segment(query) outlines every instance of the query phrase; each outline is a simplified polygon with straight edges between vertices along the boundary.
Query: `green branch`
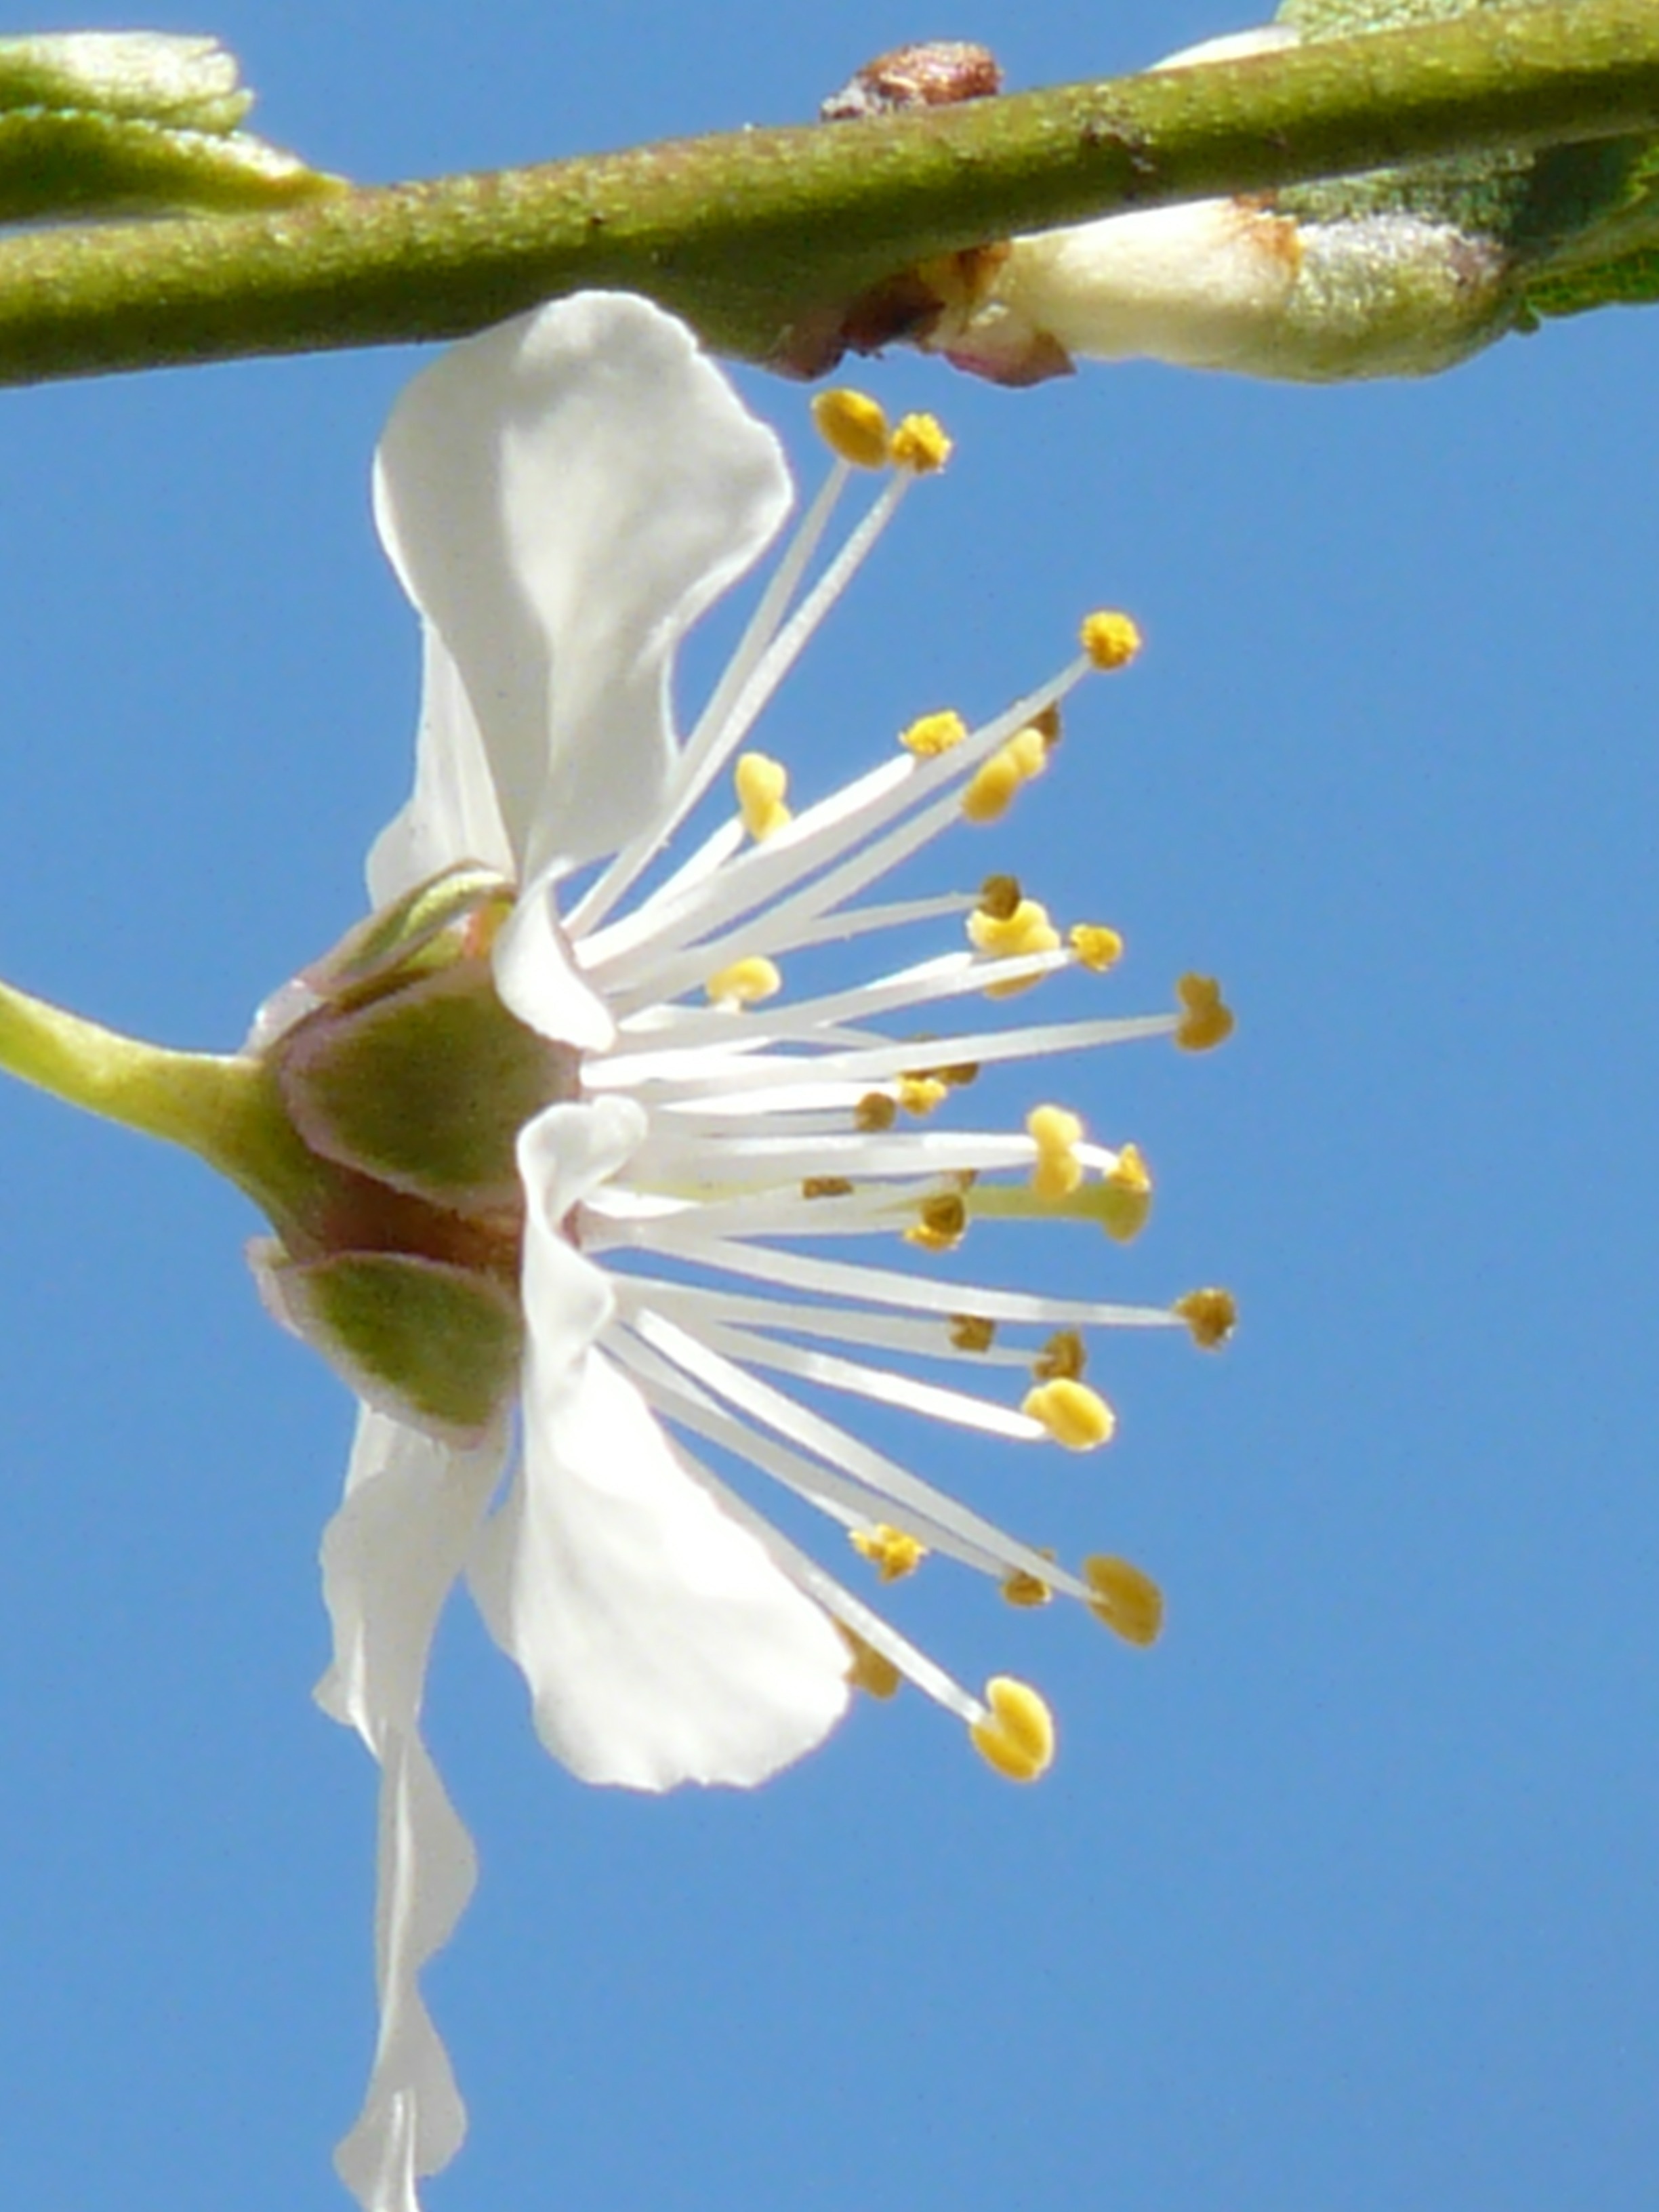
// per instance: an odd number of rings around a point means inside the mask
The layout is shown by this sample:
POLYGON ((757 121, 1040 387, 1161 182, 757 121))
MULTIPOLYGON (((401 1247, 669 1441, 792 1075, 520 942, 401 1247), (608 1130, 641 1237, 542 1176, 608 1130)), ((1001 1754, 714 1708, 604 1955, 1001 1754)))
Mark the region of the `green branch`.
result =
POLYGON ((833 331, 854 296, 919 260, 1018 231, 1226 191, 1254 191, 1445 155, 1659 132, 1659 9, 1651 0, 1577 0, 1579 4, 1481 11, 1418 29, 1323 43, 1247 60, 875 120, 709 137, 531 168, 347 192, 276 213, 42 231, 0 243, 0 382, 258 355, 455 337, 581 285, 638 289, 685 315, 720 349, 762 362, 809 353, 813 331, 833 331))

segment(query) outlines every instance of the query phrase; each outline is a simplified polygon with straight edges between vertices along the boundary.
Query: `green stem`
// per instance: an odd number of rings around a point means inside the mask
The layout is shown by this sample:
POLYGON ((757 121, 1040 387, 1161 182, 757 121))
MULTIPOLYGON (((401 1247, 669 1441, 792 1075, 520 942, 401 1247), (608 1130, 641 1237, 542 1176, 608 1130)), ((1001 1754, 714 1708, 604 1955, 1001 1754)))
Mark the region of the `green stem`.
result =
POLYGON ((69 1103, 144 1134, 181 1146, 234 1182, 273 1218, 311 1189, 317 1172, 279 1107, 273 1079, 265 1067, 252 1058, 179 1052, 131 1038, 0 982, 0 1068, 69 1103))
POLYGON ((1577 4, 1476 12, 1419 28, 1322 43, 1243 61, 857 123, 735 134, 535 167, 353 191, 283 213, 40 232, 0 244, 0 383, 333 347, 453 337, 584 284, 637 289, 686 315, 718 348, 758 361, 805 357, 813 330, 835 330, 845 304, 877 282, 929 257, 1018 231, 1227 191, 1252 191, 1453 153, 1581 141, 1659 130, 1659 11, 1651 0, 1577 0, 1577 4))

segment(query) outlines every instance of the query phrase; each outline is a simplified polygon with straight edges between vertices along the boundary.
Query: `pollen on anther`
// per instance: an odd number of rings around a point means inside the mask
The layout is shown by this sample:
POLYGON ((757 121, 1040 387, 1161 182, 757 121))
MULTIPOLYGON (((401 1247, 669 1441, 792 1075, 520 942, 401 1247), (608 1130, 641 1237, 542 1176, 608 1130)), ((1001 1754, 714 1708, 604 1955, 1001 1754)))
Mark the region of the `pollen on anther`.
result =
POLYGON ((1004 1778, 1025 1784, 1038 1779, 1052 1763, 1055 1745, 1054 1723, 1047 1705, 1035 1690, 1012 1677, 994 1677, 986 1685, 987 1715, 970 1728, 970 1739, 986 1761, 1004 1778))
POLYGON ((1086 1350, 1080 1334, 1073 1329, 1064 1329, 1053 1334, 1032 1362, 1033 1374, 1041 1383, 1062 1379, 1076 1381, 1081 1377, 1086 1364, 1086 1350))
POLYGON ((966 1231, 968 1218, 966 1203, 959 1193, 939 1193, 921 1201, 920 1221, 903 1232, 906 1240, 924 1250, 939 1254, 953 1249, 961 1241, 966 1231))
POLYGON ((754 1004, 775 995, 782 987, 781 975, 775 963, 763 956, 750 956, 734 963, 708 979, 704 988, 711 1002, 742 1005, 754 1004))
POLYGON ((1114 1166, 1103 1178, 1100 1204, 1103 1226, 1114 1242, 1131 1242, 1145 1226, 1150 1212, 1153 1185, 1151 1173, 1138 1146, 1131 1142, 1121 1147, 1114 1166))
POLYGON ((1068 1449, 1080 1452, 1097 1449, 1110 1441, 1115 1428, 1115 1416, 1107 1401, 1087 1385, 1073 1378, 1062 1376, 1038 1385, 1025 1395, 1022 1409, 1026 1415, 1040 1422, 1052 1439, 1068 1449))
POLYGON ((1188 973, 1178 978, 1176 993, 1184 1012, 1175 1033, 1176 1044, 1188 1051, 1204 1051, 1219 1045, 1233 1033, 1236 1018, 1223 1000, 1219 983, 1215 978, 1188 973))
POLYGON ((852 1657, 846 1678, 850 1686, 878 1700, 888 1700, 896 1694, 902 1679, 896 1665, 854 1632, 840 1623, 836 1625, 852 1657))
POLYGON ((1237 1303, 1231 1291, 1214 1286, 1196 1290, 1176 1300, 1171 1310, 1187 1323, 1195 1343, 1202 1349, 1216 1349, 1226 1342, 1237 1325, 1237 1303))
POLYGON ((834 1176, 806 1176, 802 1182, 801 1191, 803 1198, 811 1200, 843 1197, 853 1194, 854 1185, 848 1178, 834 1176))
POLYGON ((862 1133, 878 1133, 890 1129, 897 1119, 899 1109, 898 1100, 884 1092, 871 1091, 860 1099, 854 1109, 854 1121, 856 1129, 862 1133))
POLYGON ((883 1584, 905 1578, 915 1571, 927 1554, 927 1547, 910 1534, 881 1522, 869 1528, 849 1530, 849 1541, 859 1554, 875 1566, 883 1584))
POLYGON ((933 1112, 948 1096, 949 1087, 944 1080, 929 1073, 902 1074, 897 1084, 897 1104, 902 1111, 919 1117, 933 1112))
POLYGON ((1047 1104, 1034 1108, 1026 1117, 1026 1129, 1037 1150, 1030 1176, 1031 1188, 1039 1198, 1061 1200, 1078 1188, 1083 1179, 1083 1167, 1076 1151, 1084 1136, 1083 1123, 1077 1115, 1058 1106, 1047 1104))
POLYGON ((1004 921, 1010 920, 1021 905, 1023 896, 1018 879, 1011 874, 993 874, 986 878, 981 886, 977 910, 993 921, 1004 921))
POLYGON ((1080 626, 1079 642, 1096 670, 1112 671, 1127 666, 1139 653, 1143 641, 1138 626, 1127 614, 1115 611, 1099 611, 1091 613, 1080 626))
POLYGON ((906 414, 894 431, 890 444, 890 456, 894 464, 919 476, 942 471, 950 458, 953 443, 935 416, 926 413, 906 414))
POLYGON ((919 716, 900 733, 899 744, 920 759, 937 758, 961 743, 968 734, 967 726, 961 715, 954 710, 944 709, 919 716))
POLYGON ((792 817, 785 799, 789 778, 784 765, 762 752, 745 752, 738 757, 734 769, 735 790, 744 829, 758 843, 788 824, 792 817))
POLYGON ((1005 1577, 1000 1586, 1000 1592, 1005 1601, 1018 1607, 1035 1609, 1051 1602, 1053 1592, 1048 1583, 1024 1570, 1014 1570, 1005 1577))
POLYGON ((953 1348, 964 1352, 979 1353, 988 1351, 995 1340, 996 1325, 993 1320, 975 1315, 960 1315, 951 1317, 948 1329, 949 1340, 953 1348))
POLYGON ((890 458, 890 432, 885 411, 873 398, 854 389, 842 387, 815 394, 811 405, 814 423, 823 439, 838 458, 856 467, 874 471, 886 466, 890 458))
POLYGON ((1124 941, 1117 932, 1103 926, 1089 924, 1076 924, 1068 932, 1068 942, 1080 965, 1096 973, 1106 973, 1121 958, 1124 941))
POLYGON ((1089 1602, 1091 1613, 1124 1640, 1144 1649, 1157 1641, 1163 1624, 1164 1601, 1157 1583, 1130 1562, 1114 1557, 1097 1554, 1084 1560, 1084 1575, 1094 1594, 1089 1602))

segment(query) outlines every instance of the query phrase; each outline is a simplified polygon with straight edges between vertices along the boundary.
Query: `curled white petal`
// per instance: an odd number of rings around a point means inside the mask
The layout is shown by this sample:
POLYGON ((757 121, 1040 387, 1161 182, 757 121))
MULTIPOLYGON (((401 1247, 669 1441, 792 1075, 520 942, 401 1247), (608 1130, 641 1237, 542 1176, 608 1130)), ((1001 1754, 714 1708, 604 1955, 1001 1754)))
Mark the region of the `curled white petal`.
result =
POLYGON ((376 841, 369 856, 366 876, 372 906, 380 907, 457 863, 476 861, 511 877, 515 860, 502 823, 483 743, 459 671, 441 635, 428 621, 422 623, 422 690, 415 788, 409 801, 376 841))
POLYGON ((524 1284, 529 1338, 523 1401, 524 1460, 507 1503, 478 1538, 471 1583, 492 1633, 521 1668, 532 1688, 538 1729, 548 1748, 583 1779, 655 1790, 687 1781, 752 1784, 815 1746, 846 1708, 848 1651, 825 1615, 775 1565, 757 1539, 721 1509, 677 1455, 637 1389, 593 1344, 614 1308, 605 1277, 569 1243, 562 1227, 571 1205, 622 1166, 644 1133, 644 1115, 631 1100, 554 1107, 526 1131, 520 1147, 529 1206, 524 1284))
POLYGON ((361 1414, 344 1501, 324 1534, 323 1587, 334 1633, 333 1661, 317 1693, 325 1711, 358 1732, 380 1764, 375 1957, 380 2025, 372 2077, 361 2115, 336 2155, 339 2172, 367 2212, 416 2212, 413 2179, 447 2165, 465 2137, 465 2115, 447 2056, 418 1990, 419 1969, 447 1942, 471 1894, 477 1872, 472 1846, 431 1764, 417 1726, 426 1664, 440 1610, 458 1574, 501 1468, 500 1441, 469 1453, 453 1452, 374 1410, 361 1414))
POLYGON ((652 820, 676 749, 666 689, 673 653, 686 629, 769 543, 789 504, 788 477, 775 437, 750 416, 683 325, 641 299, 588 293, 518 319, 449 350, 416 378, 396 405, 377 457, 374 501, 384 544, 410 597, 444 640, 473 712, 521 879, 613 850, 652 820))

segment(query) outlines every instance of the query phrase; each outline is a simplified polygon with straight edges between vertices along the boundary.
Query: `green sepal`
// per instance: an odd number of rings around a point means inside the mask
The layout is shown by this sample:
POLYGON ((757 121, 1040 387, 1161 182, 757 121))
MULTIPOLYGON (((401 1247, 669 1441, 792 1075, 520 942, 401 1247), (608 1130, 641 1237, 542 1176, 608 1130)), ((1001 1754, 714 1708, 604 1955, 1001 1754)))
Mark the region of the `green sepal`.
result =
POLYGON ((470 937, 479 936, 475 951, 484 951, 511 911, 514 887, 495 872, 464 862, 421 883, 355 927, 321 962, 307 972, 307 980, 319 996, 341 1006, 373 997, 415 972, 434 969, 468 952, 470 937))
POLYGON ((488 960, 459 961, 353 1009, 321 1008, 279 1040, 270 1055, 283 1099, 301 1139, 318 1155, 397 1190, 459 1211, 513 1207, 520 1201, 515 1145, 522 1127, 550 1103, 575 1094, 575 1053, 540 1036, 511 1015, 496 994, 488 960))
POLYGON ((523 1322, 513 1293, 494 1279, 436 1261, 399 1254, 348 1254, 301 1265, 268 1247, 252 1255, 269 1297, 287 1325, 321 1354, 361 1397, 423 1431, 459 1445, 477 1443, 509 1405, 517 1389, 523 1345, 523 1322))

